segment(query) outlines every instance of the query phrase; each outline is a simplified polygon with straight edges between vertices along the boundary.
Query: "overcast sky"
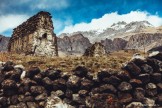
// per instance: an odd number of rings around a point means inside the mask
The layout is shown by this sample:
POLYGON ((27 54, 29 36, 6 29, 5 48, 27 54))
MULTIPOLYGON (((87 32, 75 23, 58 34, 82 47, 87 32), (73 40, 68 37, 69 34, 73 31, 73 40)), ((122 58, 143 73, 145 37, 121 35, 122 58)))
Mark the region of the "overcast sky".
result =
POLYGON ((47 11, 51 13, 53 17, 53 21, 55 29, 54 30, 57 35, 58 35, 64 32, 69 33, 79 31, 93 30, 104 29, 119 21, 124 21, 128 23, 132 21, 141 21, 145 20, 149 21, 152 25, 157 26, 158 26, 162 25, 162 0, 0 0, 0 34, 7 36, 11 36, 12 34, 12 29, 14 28, 35 14, 40 11, 47 11))

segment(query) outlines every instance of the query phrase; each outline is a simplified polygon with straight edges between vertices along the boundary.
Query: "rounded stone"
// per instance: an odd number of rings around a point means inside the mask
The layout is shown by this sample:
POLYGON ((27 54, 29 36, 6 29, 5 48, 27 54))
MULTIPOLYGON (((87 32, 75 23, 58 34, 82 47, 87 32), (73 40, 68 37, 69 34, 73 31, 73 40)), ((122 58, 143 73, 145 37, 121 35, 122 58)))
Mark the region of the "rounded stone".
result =
POLYGON ((125 92, 125 91, 129 91, 132 90, 132 85, 130 83, 126 82, 122 82, 118 87, 119 90, 125 92))

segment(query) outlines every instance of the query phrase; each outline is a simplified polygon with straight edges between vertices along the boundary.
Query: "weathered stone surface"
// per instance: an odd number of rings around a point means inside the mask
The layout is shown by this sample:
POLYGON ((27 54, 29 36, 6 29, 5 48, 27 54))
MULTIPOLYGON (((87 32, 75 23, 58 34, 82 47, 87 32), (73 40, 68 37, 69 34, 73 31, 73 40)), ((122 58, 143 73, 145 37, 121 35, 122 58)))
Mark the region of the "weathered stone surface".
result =
POLYGON ((116 93, 117 92, 116 88, 112 85, 108 84, 105 84, 101 86, 100 87, 99 89, 101 93, 116 93))
POLYGON ((113 40, 109 39, 106 38, 105 40, 101 40, 101 42, 104 46, 106 50, 106 52, 110 52, 115 51, 122 50, 126 47, 127 41, 121 38, 114 38, 113 40))
POLYGON ((73 75, 71 76, 70 76, 66 84, 68 88, 74 88, 79 87, 80 83, 80 78, 74 75, 73 75))
POLYGON ((47 77, 45 77, 45 79, 44 77, 42 81, 44 86, 44 87, 48 88, 52 87, 52 82, 53 84, 52 80, 47 77))
POLYGON ((60 98, 63 98, 65 94, 64 93, 63 91, 59 90, 55 91, 53 91, 51 92, 51 96, 56 96, 60 98))
POLYGON ((136 101, 143 101, 143 100, 145 97, 145 90, 142 88, 136 88, 134 92, 134 97, 136 101))
POLYGON ((162 90, 162 83, 158 83, 157 86, 158 92, 160 92, 161 94, 162 90))
POLYGON ((41 83, 42 81, 42 75, 40 74, 36 74, 38 75, 34 75, 33 80, 37 82, 37 83, 41 83))
POLYGON ((56 36, 53 31, 54 28, 52 22, 50 13, 41 11, 41 12, 38 13, 30 18, 25 22, 20 25, 16 28, 15 28, 11 37, 9 41, 8 50, 11 52, 19 53, 32 54, 39 55, 52 56, 56 56, 58 55, 57 46, 57 40, 56 36))
POLYGON ((121 81, 118 77, 114 76, 112 76, 108 78, 103 78, 103 81, 110 84, 117 86, 119 85, 121 81))
POLYGON ((3 90, 6 95, 12 95, 16 93, 17 91, 17 86, 15 81, 11 80, 7 80, 9 79, 5 80, 2 82, 2 86, 3 90))
POLYGON ((85 52, 83 56, 102 56, 106 55, 106 51, 104 47, 100 42, 97 42, 90 47, 85 50, 85 52))
POLYGON ((124 71, 121 71, 117 73, 117 77, 121 79, 122 80, 129 81, 131 78, 128 72, 124 71))
POLYGON ((18 95, 13 95, 12 97, 11 95, 10 102, 10 103, 14 105, 19 103, 18 99, 18 95))
POLYGON ((31 78, 35 77, 33 76, 40 73, 40 69, 37 67, 32 67, 28 70, 30 71, 27 71, 26 76, 30 78, 31 78))
POLYGON ((132 97, 131 94, 127 93, 118 93, 119 101, 123 104, 128 103, 132 101, 132 97))
POLYGON ((9 61, 7 61, 3 66, 2 72, 3 71, 10 71, 14 69, 14 68, 13 64, 14 66, 13 62, 9 61))
POLYGON ((80 97, 86 97, 88 95, 88 91, 86 90, 80 90, 78 93, 80 97))
POLYGON ((141 67, 142 74, 143 73, 149 73, 149 74, 153 73, 153 68, 150 66, 146 64, 143 64, 141 67))
POLYGON ((123 91, 128 91, 132 90, 132 85, 131 84, 126 82, 122 82, 118 87, 119 90, 125 92, 123 91))
POLYGON ((3 51, 1 52, 6 51, 7 51, 7 48, 10 37, 5 37, 7 36, 0 35, 0 52, 3 51))
POLYGON ((65 93, 65 96, 68 98, 72 98, 73 91, 69 89, 67 89, 65 93))
POLYGON ((25 96, 23 100, 25 102, 33 102, 34 101, 34 97, 32 96, 25 96))
POLYGON ((145 98, 143 101, 143 105, 144 103, 145 107, 150 108, 158 107, 159 106, 155 105, 155 100, 149 98, 145 98))
POLYGON ((8 101, 6 97, 0 97, 0 104, 2 107, 6 107, 8 103, 8 101))
POLYGON ((75 53, 83 54, 85 51, 91 44, 88 38, 83 36, 81 33, 76 33, 71 36, 64 35, 63 37, 57 37, 58 49, 58 51, 71 55, 69 54, 77 54, 75 53))
POLYGON ((0 72, 0 83, 2 83, 4 81, 5 77, 5 75, 0 72))
POLYGON ((154 97, 157 93, 157 86, 153 83, 148 83, 146 86, 146 91, 147 95, 154 97))
POLYGON ((30 90, 32 94, 42 94, 45 90, 46 89, 42 86, 31 86, 30 90))
POLYGON ((162 77, 161 73, 155 73, 151 74, 151 79, 153 83, 160 83, 162 81, 162 77))
POLYGON ((39 108, 39 106, 34 102, 27 102, 27 104, 28 108, 39 108))
POLYGON ((94 88, 93 87, 91 91, 92 93, 93 94, 100 93, 100 88, 98 87, 94 88))
POLYGON ((59 70, 47 69, 49 70, 45 70, 47 71, 45 72, 47 77, 48 77, 52 80, 53 80, 60 77, 61 75, 61 71, 59 70))
POLYGON ((162 53, 160 52, 159 52, 154 55, 150 56, 150 58, 152 58, 162 61, 162 53))
POLYGON ((133 55, 133 59, 132 62, 134 63, 139 67, 146 64, 146 61, 143 57, 143 56, 137 53, 133 55), (134 58, 134 56, 135 56, 135 57, 134 58))
POLYGON ((141 83, 145 84, 149 83, 150 79, 150 74, 141 74, 137 77, 143 82, 141 83))
POLYGON ((75 75, 79 76, 80 77, 85 77, 86 76, 88 72, 87 68, 80 66, 76 67, 76 69, 74 71, 75 75))
POLYGON ((86 79, 82 79, 80 88, 83 89, 89 90, 93 85, 93 82, 90 80, 86 79))
POLYGON ((80 97, 79 94, 73 94, 72 97, 74 104, 78 105, 81 104, 85 104, 85 98, 80 97))
POLYGON ((27 108, 27 105, 24 103, 20 103, 16 105, 18 106, 16 107, 21 108, 27 108))
MULTIPOLYGON (((141 33, 139 34, 140 33, 136 34, 130 37, 130 38, 125 49, 138 49, 144 51, 144 47, 146 52, 147 51, 153 48, 154 46, 155 48, 155 44, 153 43, 159 43, 160 45, 160 41, 162 37, 161 33, 141 33)), ((140 29, 141 31, 141 28, 140 29)))
POLYGON ((134 87, 140 87, 142 85, 142 81, 138 79, 131 79, 129 83, 134 87))
POLYGON ((36 101, 45 101, 47 98, 47 93, 43 93, 41 94, 36 97, 35 98, 36 101))
POLYGON ((65 103, 59 98, 57 97, 49 97, 47 100, 46 105, 45 103, 45 108, 75 108, 73 107, 72 106, 65 103))
POLYGON ((141 69, 136 65, 132 62, 130 62, 124 67, 122 68, 127 71, 132 75, 130 76, 137 76, 141 73, 141 69))
POLYGON ((134 102, 130 103, 130 104, 125 107, 127 108, 144 108, 143 104, 140 102, 134 102))
POLYGON ((159 104, 162 105, 162 94, 159 94, 157 99, 159 104))
POLYGON ((115 96, 116 95, 110 94, 96 94, 92 95, 92 96, 87 98, 86 101, 86 106, 90 108, 94 107, 95 108, 122 108, 122 106, 118 100, 115 96))
POLYGON ((56 80, 58 85, 58 89, 63 90, 65 91, 67 87, 66 86, 66 80, 62 78, 60 78, 56 80))
POLYGON ((156 59, 153 59, 147 58, 147 64, 151 66, 152 67, 154 72, 159 72, 162 68, 161 66, 162 62, 156 59))
POLYGON ((112 75, 107 71, 102 71, 97 73, 97 78, 98 76, 99 80, 102 80, 103 78, 110 77, 112 75))

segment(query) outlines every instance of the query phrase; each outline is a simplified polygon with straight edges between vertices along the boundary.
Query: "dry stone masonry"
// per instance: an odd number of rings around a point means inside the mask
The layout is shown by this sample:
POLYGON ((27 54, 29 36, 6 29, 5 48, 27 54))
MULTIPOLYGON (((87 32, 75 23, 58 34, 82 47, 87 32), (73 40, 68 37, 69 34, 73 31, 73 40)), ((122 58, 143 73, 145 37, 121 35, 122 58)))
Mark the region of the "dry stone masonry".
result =
POLYGON ((51 17, 50 13, 41 11, 41 12, 38 13, 30 18, 25 22, 20 25, 16 28, 14 30, 11 38, 9 42, 8 50, 11 52, 20 53, 30 54, 39 55, 52 56, 56 56, 58 55, 57 48, 57 40, 56 36, 53 31, 54 27, 53 26, 52 19, 51 21, 52 15, 51 17))
POLYGON ((106 55, 106 51, 104 46, 99 42, 97 42, 95 43, 86 49, 84 54, 82 55, 85 56, 95 57, 98 56, 102 56, 106 55))
POLYGON ((92 73, 90 70, 83 66, 79 66, 75 68, 72 72, 68 73, 57 70, 50 68, 44 71, 42 71, 37 67, 32 66, 29 70, 25 71, 23 66, 15 64, 11 62, 0 62, 0 108, 160 108, 162 105, 162 53, 155 53, 144 59, 136 58, 132 60, 123 66, 121 70, 117 71, 111 70, 107 70, 101 71, 97 73, 92 73))

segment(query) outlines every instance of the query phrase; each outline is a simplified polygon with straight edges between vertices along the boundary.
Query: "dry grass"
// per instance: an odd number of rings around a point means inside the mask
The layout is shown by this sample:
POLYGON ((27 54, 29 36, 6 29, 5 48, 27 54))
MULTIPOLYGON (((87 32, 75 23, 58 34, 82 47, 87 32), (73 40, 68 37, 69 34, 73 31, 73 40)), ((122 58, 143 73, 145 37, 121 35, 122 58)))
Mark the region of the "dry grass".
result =
POLYGON ((15 54, 5 53, 0 53, 0 61, 12 61, 17 64, 21 64, 25 66, 26 68, 27 69, 31 67, 32 66, 37 66, 41 68, 41 69, 45 69, 49 67, 54 67, 52 68, 60 69, 65 72, 71 72, 76 66, 83 65, 90 69, 93 72, 97 72, 101 70, 102 69, 109 69, 109 68, 113 69, 117 69, 117 70, 121 68, 122 63, 126 62, 126 61, 130 60, 130 59, 135 52, 133 51, 127 51, 129 52, 123 51, 117 51, 119 52, 114 52, 107 55, 108 56, 98 57, 71 57, 73 56, 65 57, 45 57, 27 56, 15 54))

